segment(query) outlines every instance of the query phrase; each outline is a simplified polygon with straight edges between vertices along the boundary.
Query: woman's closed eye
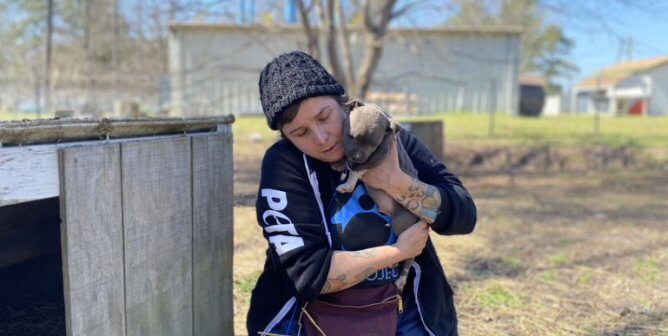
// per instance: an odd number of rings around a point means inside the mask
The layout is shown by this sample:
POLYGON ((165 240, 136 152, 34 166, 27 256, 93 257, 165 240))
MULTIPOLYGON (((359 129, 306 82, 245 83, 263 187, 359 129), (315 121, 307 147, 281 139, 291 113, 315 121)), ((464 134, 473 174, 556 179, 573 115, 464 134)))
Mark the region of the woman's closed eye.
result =
POLYGON ((326 122, 329 117, 331 113, 327 113, 325 114, 324 114, 320 116, 319 116, 317 120, 320 122, 326 122))

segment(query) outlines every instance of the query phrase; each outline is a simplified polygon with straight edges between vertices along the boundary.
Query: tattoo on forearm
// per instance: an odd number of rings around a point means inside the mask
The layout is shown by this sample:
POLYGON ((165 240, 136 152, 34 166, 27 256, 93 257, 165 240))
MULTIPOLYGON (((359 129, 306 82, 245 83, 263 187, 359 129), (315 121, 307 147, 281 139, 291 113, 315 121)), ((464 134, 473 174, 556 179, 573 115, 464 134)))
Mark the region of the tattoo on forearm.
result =
POLYGON ((341 274, 335 278, 331 278, 327 279, 327 280, 323 286, 321 293, 326 293, 338 290, 344 287, 348 284, 346 274, 341 274))
POLYGON ((353 252, 353 256, 363 258, 369 259, 374 257, 378 256, 378 252, 374 249, 368 249, 364 250, 356 251, 353 252))
POLYGON ((437 188, 433 186, 424 183, 413 177, 412 183, 409 187, 407 193, 396 199, 400 204, 428 223, 433 223, 438 214, 441 203, 441 198, 437 188))
POLYGON ((361 281, 362 281, 368 277, 373 274, 377 271, 375 268, 368 267, 363 271, 355 276, 355 279, 361 281))
POLYGON ((326 281, 322 288, 321 293, 328 293, 331 289, 332 285, 330 281, 331 280, 326 280, 326 281))

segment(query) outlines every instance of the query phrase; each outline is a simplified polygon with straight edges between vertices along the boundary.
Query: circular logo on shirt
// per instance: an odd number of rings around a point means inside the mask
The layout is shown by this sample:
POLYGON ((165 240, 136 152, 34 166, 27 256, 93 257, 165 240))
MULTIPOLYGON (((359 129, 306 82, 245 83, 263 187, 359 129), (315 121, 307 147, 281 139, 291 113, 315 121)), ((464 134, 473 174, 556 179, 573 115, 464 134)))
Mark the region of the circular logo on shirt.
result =
POLYGON ((351 251, 359 250, 375 246, 388 245, 396 242, 396 236, 391 229, 391 218, 379 212, 377 205, 369 195, 362 184, 358 184, 352 193, 346 194, 337 194, 334 199, 333 214, 330 219, 335 229, 341 244, 341 249, 351 251))

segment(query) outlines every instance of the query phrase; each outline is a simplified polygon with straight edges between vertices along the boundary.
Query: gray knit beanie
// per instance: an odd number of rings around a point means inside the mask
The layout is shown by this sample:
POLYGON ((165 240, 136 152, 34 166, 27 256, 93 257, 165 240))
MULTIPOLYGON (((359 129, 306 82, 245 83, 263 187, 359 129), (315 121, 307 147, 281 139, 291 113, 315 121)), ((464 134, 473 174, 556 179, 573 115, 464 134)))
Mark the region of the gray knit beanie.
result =
POLYGON ((317 61, 309 55, 300 51, 294 51, 279 56, 266 65, 260 74, 259 85, 261 104, 269 126, 272 130, 277 130, 280 114, 289 106, 304 99, 318 96, 331 95, 339 96, 345 93, 343 86, 317 61))

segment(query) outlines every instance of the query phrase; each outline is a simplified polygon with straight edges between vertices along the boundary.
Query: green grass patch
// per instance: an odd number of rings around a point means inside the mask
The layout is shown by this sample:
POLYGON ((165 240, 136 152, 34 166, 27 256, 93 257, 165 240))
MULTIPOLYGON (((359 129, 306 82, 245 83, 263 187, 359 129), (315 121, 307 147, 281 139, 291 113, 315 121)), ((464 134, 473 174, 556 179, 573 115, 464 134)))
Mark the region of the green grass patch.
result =
POLYGON ((518 258, 509 257, 505 257, 501 259, 502 264, 508 266, 515 268, 519 267, 522 265, 522 261, 518 258))
POLYGON ((510 290, 504 287, 499 284, 492 284, 484 289, 480 295, 480 301, 483 306, 488 307, 496 307, 500 306, 511 307, 518 307, 521 303, 521 298, 510 291, 510 290))
POLYGON ((646 282, 655 282, 659 277, 659 269, 660 265, 659 261, 652 259, 642 259, 634 261, 634 270, 637 276, 641 279, 646 282))
POLYGON ((538 275, 538 279, 543 282, 549 283, 550 282, 555 282, 557 279, 557 274, 555 271, 549 270, 551 271, 546 271, 541 273, 538 275))
POLYGON ((234 282, 234 287, 238 289, 241 293, 246 295, 250 295, 256 284, 260 274, 260 272, 256 272, 251 275, 245 277, 239 280, 234 282))
POLYGON ((548 263, 552 265, 553 266, 560 266, 566 264, 567 260, 566 256, 562 254, 558 254, 560 255, 555 255, 548 258, 548 263))
POLYGON ((244 116, 235 118, 235 121, 232 126, 233 131, 236 136, 245 139, 252 134, 257 134, 261 136, 266 139, 276 139, 278 136, 278 132, 270 129, 267 124, 265 117, 255 116, 244 116))
MULTIPOLYGON (((37 114, 35 113, 20 112, 16 112, 5 110, 0 109, 0 121, 13 121, 27 119, 37 119, 37 114)), ((42 119, 43 118, 47 117, 43 114, 42 115, 42 119)))
POLYGON ((583 271, 581 275, 577 278, 577 283, 581 286, 586 287, 591 283, 592 277, 592 272, 588 270, 585 272, 583 271))
MULTIPOLYGON (((579 241, 578 240, 578 239, 564 237, 558 239, 558 243, 560 246, 564 246, 571 245, 579 241)), ((592 182, 593 181, 596 179, 592 178, 592 182)))
MULTIPOLYGON (((600 134, 594 134, 593 116, 567 116, 532 118, 512 116, 501 114, 497 115, 493 138, 489 133, 489 116, 485 114, 458 113, 411 117, 399 117, 399 121, 441 120, 445 122, 445 140, 458 140, 482 144, 499 144, 537 146, 556 145, 579 145, 593 146, 600 145, 646 147, 668 147, 668 116, 654 117, 606 117, 600 119, 600 134)), ((240 139, 245 139, 252 133, 258 134, 267 139, 277 139, 277 133, 269 129, 263 116, 246 116, 237 118, 233 126, 235 136, 240 139)))

